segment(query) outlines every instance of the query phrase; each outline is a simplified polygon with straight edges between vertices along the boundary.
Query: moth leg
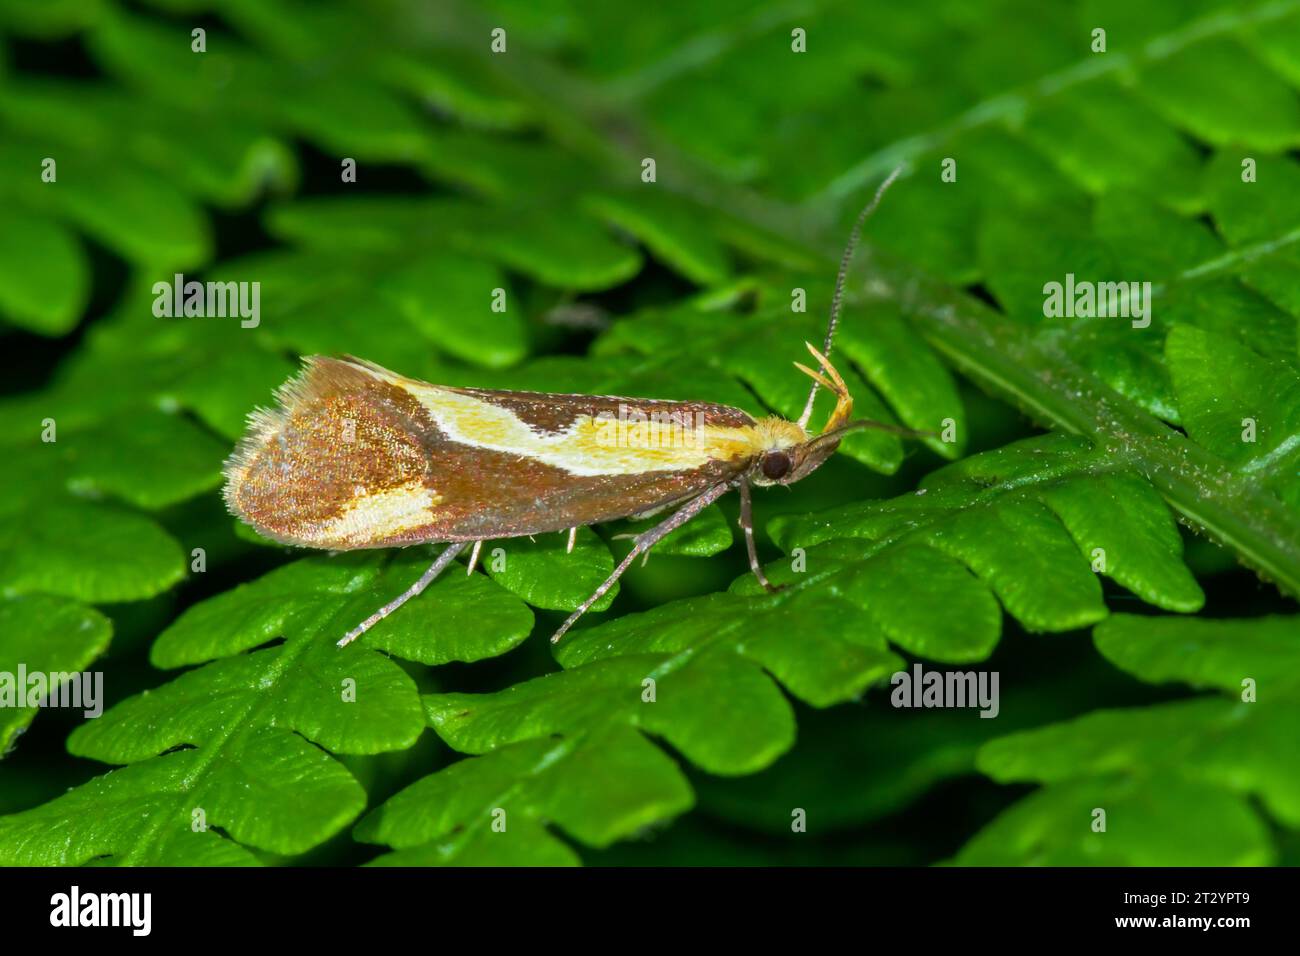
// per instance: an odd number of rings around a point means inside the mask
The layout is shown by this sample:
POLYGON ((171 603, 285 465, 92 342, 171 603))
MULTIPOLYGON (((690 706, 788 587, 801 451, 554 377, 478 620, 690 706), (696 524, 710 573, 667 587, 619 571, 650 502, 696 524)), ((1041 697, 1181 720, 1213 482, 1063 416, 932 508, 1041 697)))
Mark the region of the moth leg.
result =
POLYGON ((566 553, 572 553, 575 546, 578 527, 575 526, 569 529, 566 553))
POLYGON ((467 577, 472 574, 477 563, 483 541, 483 539, 475 541, 468 561, 467 570, 467 577))
POLYGON ((770 583, 766 576, 758 559, 753 530, 751 493, 748 482, 742 481, 739 486, 740 498, 740 513, 739 524, 743 530, 750 568, 758 581, 765 591, 773 593, 784 589, 784 585, 777 586, 770 583))
POLYGON ((646 552, 670 532, 688 521, 731 488, 731 484, 723 483, 706 490, 658 525, 635 537, 633 548, 612 573, 580 607, 574 611, 550 639, 552 643, 558 642, 572 625, 611 588, 637 557, 646 552))
MULTIPOLYGON (((638 537, 638 533, 619 533, 611 536, 611 540, 620 540, 627 539, 634 540, 638 537)), ((649 553, 647 550, 642 559, 642 568, 648 563, 649 553)))
POLYGON ((337 642, 337 646, 342 647, 352 642, 409 600, 417 596, 449 565, 465 546, 465 542, 455 542, 450 544, 416 582, 404 592, 371 615, 337 642))

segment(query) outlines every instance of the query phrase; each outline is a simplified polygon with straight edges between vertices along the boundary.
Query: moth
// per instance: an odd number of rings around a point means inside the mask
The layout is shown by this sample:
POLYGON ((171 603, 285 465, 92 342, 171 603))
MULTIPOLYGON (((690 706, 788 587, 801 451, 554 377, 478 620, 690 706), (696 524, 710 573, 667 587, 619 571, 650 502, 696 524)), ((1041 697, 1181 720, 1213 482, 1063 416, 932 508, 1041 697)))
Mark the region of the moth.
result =
POLYGON ((912 435, 927 434, 851 417, 854 399, 829 359, 847 271, 863 224, 902 169, 888 176, 857 218, 841 261, 822 350, 806 343, 819 368, 793 363, 813 381, 803 413, 796 422, 775 416, 757 417, 721 404, 440 386, 412 379, 358 358, 306 357, 303 372, 277 390, 278 408, 254 410, 246 432, 225 465, 224 498, 231 512, 266 537, 288 545, 336 551, 443 543, 447 545, 417 581, 338 640, 344 647, 421 592, 469 546, 468 572, 473 573, 483 541, 567 531, 570 551, 578 528, 627 517, 643 517, 678 507, 668 518, 633 538, 632 550, 551 637, 554 643, 608 590, 637 558, 732 489, 739 493, 740 519, 750 567, 763 588, 774 591, 759 562, 753 532, 751 486, 789 485, 811 474, 835 452, 842 437, 853 429, 874 428, 912 435), (819 434, 807 430, 818 386, 835 394, 836 406, 819 434))

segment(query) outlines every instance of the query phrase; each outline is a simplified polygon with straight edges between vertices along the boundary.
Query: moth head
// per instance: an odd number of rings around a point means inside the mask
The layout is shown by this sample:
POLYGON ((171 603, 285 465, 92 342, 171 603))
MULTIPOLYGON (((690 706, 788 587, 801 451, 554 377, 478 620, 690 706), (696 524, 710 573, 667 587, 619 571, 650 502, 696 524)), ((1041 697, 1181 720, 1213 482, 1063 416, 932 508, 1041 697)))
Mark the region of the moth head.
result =
POLYGON ((817 467, 835 451, 836 442, 819 442, 820 436, 812 437, 797 423, 774 416, 762 419, 756 423, 757 447, 748 475, 750 483, 757 486, 784 485, 799 480, 817 467))
POLYGON ((754 485, 789 485, 802 479, 822 465, 836 451, 843 434, 860 429, 875 429, 913 437, 929 437, 931 432, 915 431, 865 419, 851 420, 853 400, 843 379, 823 354, 808 343, 808 349, 820 364, 822 371, 815 371, 795 362, 798 368, 836 396, 836 406, 821 433, 811 437, 805 430, 805 421, 790 422, 777 418, 762 419, 758 424, 761 448, 750 471, 749 480, 754 485))

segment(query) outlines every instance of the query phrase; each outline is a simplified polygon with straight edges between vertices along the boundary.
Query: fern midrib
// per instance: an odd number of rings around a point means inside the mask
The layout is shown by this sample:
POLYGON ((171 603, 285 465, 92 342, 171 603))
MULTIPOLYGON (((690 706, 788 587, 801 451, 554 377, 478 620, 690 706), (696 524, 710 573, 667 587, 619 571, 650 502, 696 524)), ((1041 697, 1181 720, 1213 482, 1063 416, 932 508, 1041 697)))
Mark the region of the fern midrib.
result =
MULTIPOLYGON (((1300 596, 1300 520, 1274 494, 1238 477, 1226 463, 1162 423, 1076 365, 1059 350, 1037 344, 1030 333, 981 304, 913 274, 895 286, 904 289, 904 308, 919 324, 928 341, 959 370, 1017 404, 1041 422, 1084 435, 1145 477, 1191 525, 1237 551, 1242 560, 1290 595, 1300 596)), ((907 269, 887 266, 885 272, 897 280, 907 269)))

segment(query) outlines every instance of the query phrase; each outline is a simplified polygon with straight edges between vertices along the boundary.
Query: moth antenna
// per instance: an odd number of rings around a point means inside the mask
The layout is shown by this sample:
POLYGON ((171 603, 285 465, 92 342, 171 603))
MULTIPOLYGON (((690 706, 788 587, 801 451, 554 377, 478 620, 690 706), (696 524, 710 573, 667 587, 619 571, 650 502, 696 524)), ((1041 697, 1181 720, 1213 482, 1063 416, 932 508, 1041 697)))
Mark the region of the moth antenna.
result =
MULTIPOLYGON (((831 304, 829 319, 822 352, 825 357, 830 355, 839 318, 845 280, 865 222, 875 211, 887 190, 904 172, 907 163, 903 163, 893 169, 877 189, 871 200, 865 205, 857 217, 842 255, 831 304)), ((806 428, 811 415, 819 383, 814 380, 803 412, 798 420, 800 426, 806 428)))

